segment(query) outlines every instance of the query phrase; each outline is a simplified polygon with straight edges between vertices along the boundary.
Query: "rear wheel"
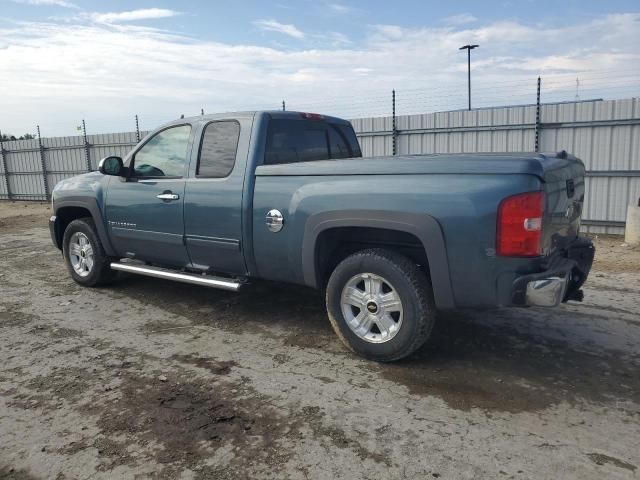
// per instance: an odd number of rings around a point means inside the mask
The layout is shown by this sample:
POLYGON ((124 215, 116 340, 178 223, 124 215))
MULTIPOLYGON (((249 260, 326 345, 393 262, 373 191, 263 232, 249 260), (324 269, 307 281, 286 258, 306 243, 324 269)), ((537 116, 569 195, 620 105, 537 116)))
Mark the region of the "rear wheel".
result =
POLYGON ((81 285, 91 287, 102 285, 110 282, 115 279, 117 272, 111 270, 109 265, 112 259, 106 255, 96 231, 94 221, 90 218, 82 218, 70 222, 65 231, 63 238, 63 252, 68 271, 74 280, 81 285))
POLYGON ((435 321, 436 313, 430 281, 426 275, 407 257, 386 249, 368 249, 356 253, 343 260, 334 270, 327 285, 326 304, 331 324, 338 335, 348 348, 368 359, 385 362, 397 360, 409 355, 422 346, 429 336, 435 321))

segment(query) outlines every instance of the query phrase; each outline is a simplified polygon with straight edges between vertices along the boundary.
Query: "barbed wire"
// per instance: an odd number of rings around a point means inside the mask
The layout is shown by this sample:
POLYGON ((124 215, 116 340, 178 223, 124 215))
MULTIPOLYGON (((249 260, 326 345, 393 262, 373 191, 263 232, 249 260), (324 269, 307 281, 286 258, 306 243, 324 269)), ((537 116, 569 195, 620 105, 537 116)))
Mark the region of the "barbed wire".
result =
MULTIPOLYGON (((597 69, 569 72, 542 73, 541 103, 551 103, 595 99, 616 99, 640 96, 640 68, 634 66, 623 69, 597 69)), ((356 91, 346 91, 338 95, 327 95, 319 99, 307 100, 302 92, 269 101, 252 102, 248 101, 239 102, 226 111, 281 110, 284 99, 287 110, 310 111, 348 118, 390 116, 392 112, 392 88, 380 87, 356 91)), ((461 79, 445 84, 430 86, 417 86, 413 83, 395 90, 395 108, 397 116, 467 109, 467 82, 461 79)), ((472 78, 472 107, 481 108, 535 104, 537 76, 514 75, 507 78, 492 77, 472 78)), ((139 127, 142 132, 153 129, 176 118, 183 114, 187 117, 199 115, 202 107, 207 114, 222 109, 204 104, 194 112, 189 111, 146 114, 139 112, 139 127)), ((133 130, 134 112, 124 118, 122 132, 133 130)), ((430 77, 428 82, 434 82, 443 74, 430 77)), ((93 119, 87 118, 90 131, 93 119)), ((313 92, 316 97, 321 93, 313 92)), ((47 130, 44 124, 43 131, 47 130)))

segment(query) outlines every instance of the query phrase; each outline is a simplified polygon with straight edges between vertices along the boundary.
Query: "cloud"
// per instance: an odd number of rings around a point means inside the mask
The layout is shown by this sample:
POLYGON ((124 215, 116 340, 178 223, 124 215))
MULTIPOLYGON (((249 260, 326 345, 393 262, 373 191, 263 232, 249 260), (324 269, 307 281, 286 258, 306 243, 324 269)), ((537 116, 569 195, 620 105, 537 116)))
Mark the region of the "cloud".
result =
POLYGON ((94 21, 100 23, 113 23, 128 22, 151 19, 166 18, 180 15, 180 12, 168 9, 154 8, 127 11, 102 13, 95 12, 90 14, 89 18, 94 21))
POLYGON ((266 31, 270 31, 280 33, 297 39, 301 39, 305 37, 305 34, 292 24, 283 24, 274 20, 270 19, 261 19, 253 22, 253 24, 262 30, 266 31))
POLYGON ((75 4, 64 0, 11 0, 15 3, 25 4, 37 6, 57 6, 67 8, 71 8, 76 9, 80 8, 75 4))
POLYGON ((616 14, 565 24, 562 29, 519 22, 491 22, 468 28, 448 26, 409 29, 396 25, 370 26, 364 40, 334 45, 313 35, 328 35, 309 31, 301 48, 264 46, 207 41, 129 23, 100 23, 77 20, 72 24, 49 22, 0 23, 3 62, 0 91, 9 92, 2 100, 2 130, 29 131, 39 123, 45 135, 72 135, 79 119, 85 118, 90 132, 133 130, 133 115, 139 113, 144 130, 185 114, 196 114, 203 106, 207 112, 276 108, 284 97, 288 108, 323 112, 348 118, 390 114, 390 90, 396 88, 399 114, 464 108, 466 104, 466 55, 457 48, 469 42, 481 44, 472 57, 474 106, 535 102, 535 77, 543 75, 543 101, 574 99, 576 77, 580 76, 582 99, 636 94, 640 91, 640 55, 634 47, 640 43, 640 14, 616 14))
POLYGON ((448 25, 453 25, 455 26, 468 24, 477 22, 479 20, 476 17, 468 13, 461 14, 450 16, 443 19, 443 22, 448 25))
POLYGON ((375 33, 379 35, 387 40, 399 40, 407 33, 411 31, 396 25, 374 25, 372 27, 375 33))
POLYGON ((326 46, 327 45, 334 47, 344 47, 353 43, 351 40, 346 34, 331 31, 324 34, 318 34, 314 36, 326 46))
POLYGON ((336 13, 343 14, 349 13, 352 10, 351 7, 338 3, 328 3, 327 6, 329 9, 336 13))

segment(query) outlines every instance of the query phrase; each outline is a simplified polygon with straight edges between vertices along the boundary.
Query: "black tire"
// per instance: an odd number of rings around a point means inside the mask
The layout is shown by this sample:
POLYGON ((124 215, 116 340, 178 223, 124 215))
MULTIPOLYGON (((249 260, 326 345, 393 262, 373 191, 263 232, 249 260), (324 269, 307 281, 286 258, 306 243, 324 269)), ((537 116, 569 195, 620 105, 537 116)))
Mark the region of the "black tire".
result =
POLYGON ((113 281, 117 276, 117 272, 111 269, 109 265, 113 259, 107 256, 96 232, 95 224, 92 218, 88 217, 86 218, 76 219, 69 223, 65 230, 63 238, 63 252, 65 263, 70 274, 74 281, 83 286, 90 287, 94 287, 104 285, 113 281), (83 233, 88 239, 93 250, 94 260, 93 266, 88 275, 84 276, 79 275, 75 270, 71 262, 69 252, 70 247, 69 245, 73 234, 79 232, 83 233))
POLYGON ((334 330, 345 345, 354 352, 368 359, 381 362, 390 362, 406 357, 422 346, 429 337, 436 319, 436 312, 431 283, 427 275, 413 262, 405 256, 389 250, 376 248, 364 250, 351 255, 342 261, 331 274, 326 290, 326 305, 330 321, 334 330), (372 343, 361 338, 349 327, 341 309, 341 298, 343 289, 349 280, 360 273, 371 273, 384 278, 394 287, 402 302, 403 320, 394 337, 382 343, 372 343))

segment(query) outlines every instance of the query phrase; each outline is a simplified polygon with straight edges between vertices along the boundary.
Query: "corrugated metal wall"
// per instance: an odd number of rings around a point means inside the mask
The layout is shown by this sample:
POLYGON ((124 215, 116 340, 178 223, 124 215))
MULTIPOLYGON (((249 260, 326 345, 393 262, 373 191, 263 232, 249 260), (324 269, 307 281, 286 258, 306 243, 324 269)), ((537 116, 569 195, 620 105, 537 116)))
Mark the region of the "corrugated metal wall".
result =
MULTIPOLYGON (((127 132, 123 133, 88 135, 86 144, 83 136, 78 136, 43 138, 40 143, 37 139, 2 142, 0 169, 0 199, 33 200, 47 200, 52 189, 60 180, 96 169, 98 161, 108 155, 125 156, 137 142, 136 132, 127 132)), ((140 132, 141 138, 149 132, 140 132)))
MULTIPOLYGON (((539 151, 557 152, 563 149, 575 154, 585 162, 588 171, 584 229, 596 233, 623 233, 627 205, 636 203, 640 195, 640 98, 619 100, 575 102, 542 105, 539 131, 539 151)), ((393 117, 360 118, 352 121, 358 135, 365 156, 393 155, 394 136, 397 154, 480 152, 512 152, 535 151, 536 106, 515 106, 396 117, 396 131, 393 135, 393 117)), ((136 143, 136 132, 87 136, 86 146, 82 136, 49 138, 42 139, 42 149, 37 140, 3 142, 0 166, 0 199, 45 200, 55 184, 62 179, 97 168, 97 161, 108 155, 125 155, 136 143)))
MULTIPOLYGON (((539 152, 555 152, 563 150, 573 153, 584 161, 588 172, 586 183, 586 203, 583 222, 584 230, 596 233, 623 233, 627 205, 637 203, 640 196, 640 98, 619 100, 576 102, 542 105, 539 132, 539 152)), ((444 112, 396 117, 396 154, 482 152, 530 152, 535 150, 536 106, 515 106, 510 107, 444 112)), ((393 117, 379 117, 352 120, 365 156, 393 155, 393 117)))

